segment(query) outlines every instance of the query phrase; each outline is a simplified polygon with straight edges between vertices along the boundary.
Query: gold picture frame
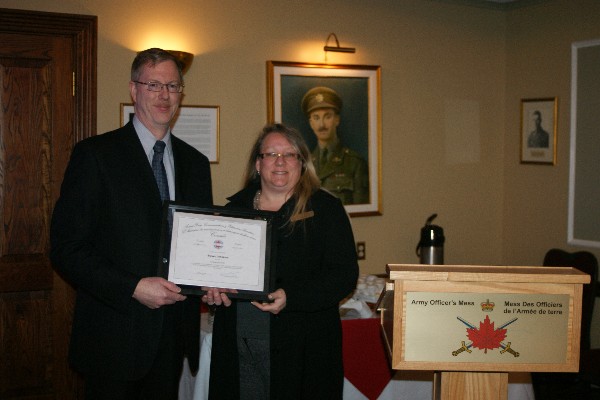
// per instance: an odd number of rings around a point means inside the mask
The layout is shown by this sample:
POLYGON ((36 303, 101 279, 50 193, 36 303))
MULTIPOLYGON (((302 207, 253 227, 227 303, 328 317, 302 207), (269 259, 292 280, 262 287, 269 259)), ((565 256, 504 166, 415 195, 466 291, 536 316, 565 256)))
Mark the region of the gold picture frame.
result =
POLYGON ((521 99, 521 163, 526 164, 544 164, 555 165, 556 161, 557 121, 557 114, 558 102, 556 97, 550 98, 543 98, 521 99))
POLYGON ((381 97, 380 80, 381 66, 354 65, 311 64, 307 63, 278 61, 267 61, 268 122, 280 122, 297 129, 302 133, 311 151, 317 151, 317 141, 307 117, 302 110, 302 99, 309 90, 321 87, 326 87, 336 92, 341 99, 340 121, 337 130, 339 139, 343 146, 344 151, 352 153, 366 162, 368 170, 368 193, 366 202, 352 203, 346 197, 345 208, 351 216, 364 216, 381 215, 381 97))

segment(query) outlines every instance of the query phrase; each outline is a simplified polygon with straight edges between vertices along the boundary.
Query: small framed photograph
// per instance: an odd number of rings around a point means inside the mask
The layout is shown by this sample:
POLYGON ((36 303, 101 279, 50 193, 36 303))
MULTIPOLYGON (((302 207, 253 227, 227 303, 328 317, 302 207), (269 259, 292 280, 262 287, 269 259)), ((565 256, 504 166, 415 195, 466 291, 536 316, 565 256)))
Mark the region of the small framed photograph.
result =
MULTIPOLYGON (((208 106, 192 105, 190 106, 180 106, 174 119, 172 130, 173 134, 195 148, 203 154, 208 157, 211 163, 219 163, 219 114, 220 110, 219 106, 208 106)), ((120 103, 121 115, 120 122, 122 127, 132 119, 135 113, 133 104, 129 103, 120 103)))
POLYGON ((268 122, 279 122, 298 129, 303 136, 311 152, 312 160, 323 187, 341 199, 347 211, 353 216, 381 215, 381 137, 380 66, 315 64, 309 64, 293 62, 267 61, 268 107, 268 122))
POLYGON ((272 227, 273 212, 235 209, 217 206, 205 208, 192 207, 171 202, 165 202, 163 218, 163 235, 159 260, 159 273, 168 280, 180 286, 183 294, 202 295, 207 287, 234 289, 237 293, 228 293, 229 297, 253 299, 267 301, 272 288, 275 264, 275 232, 272 227))
POLYGON ((554 165, 556 161, 557 112, 557 97, 552 98, 526 99, 521 99, 521 163, 528 163, 547 164, 554 165))

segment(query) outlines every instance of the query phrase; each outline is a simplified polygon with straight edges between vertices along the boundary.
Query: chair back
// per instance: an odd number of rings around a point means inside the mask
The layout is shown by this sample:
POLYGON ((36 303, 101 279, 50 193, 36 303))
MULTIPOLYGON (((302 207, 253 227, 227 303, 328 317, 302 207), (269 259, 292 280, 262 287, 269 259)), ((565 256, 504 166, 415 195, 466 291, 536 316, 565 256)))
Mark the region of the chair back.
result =
POLYGON ((591 346, 591 326, 595 299, 598 288, 598 262, 595 256, 591 253, 587 251, 569 252, 559 249, 551 249, 546 253, 543 263, 544 266, 558 266, 573 267, 591 276, 591 283, 583 285, 582 308, 582 315, 581 336, 580 351, 584 352, 589 350, 591 346))
POLYGON ((573 267, 591 276, 591 283, 583 285, 580 354, 580 364, 578 373, 568 373, 544 372, 531 374, 535 398, 543 400, 587 399, 598 398, 593 395, 595 390, 590 383, 598 381, 598 365, 599 357, 594 353, 598 350, 590 350, 591 326, 595 298, 598 287, 598 263, 596 257, 591 252, 583 251, 570 253, 560 249, 551 249, 546 254, 543 262, 544 266, 558 266, 573 267))

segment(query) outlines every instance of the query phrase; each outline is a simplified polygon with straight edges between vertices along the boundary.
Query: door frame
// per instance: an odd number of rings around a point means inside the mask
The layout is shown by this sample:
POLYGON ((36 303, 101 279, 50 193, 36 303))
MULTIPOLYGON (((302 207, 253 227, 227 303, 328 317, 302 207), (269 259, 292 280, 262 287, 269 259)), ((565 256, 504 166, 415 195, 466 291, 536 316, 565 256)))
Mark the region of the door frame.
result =
MULTIPOLYGON (((68 158, 75 144, 82 139, 96 135, 97 93, 97 16, 68 14, 0 8, 0 33, 57 37, 65 37, 70 40, 73 59, 71 67, 73 72, 73 110, 71 139, 58 143, 52 152, 68 158)), ((74 302, 74 290, 54 272, 40 274, 39 269, 23 267, 19 271, 19 275, 16 280, 13 271, 0 268, 0 291, 10 292, 18 290, 18 281, 23 280, 35 283, 36 290, 50 290, 50 309, 53 314, 49 328, 52 339, 52 357, 50 382, 40 382, 41 387, 45 388, 50 387, 49 392, 40 393, 38 398, 50 398, 70 400, 83 398, 82 382, 74 371, 69 368, 67 357, 74 302)), ((57 200, 64 171, 52 171, 50 188, 52 201, 57 200)), ((13 56, 16 58, 27 58, 27 52, 23 50, 13 56)), ((1 57, 10 59, 14 54, 5 54, 1 57)), ((49 257, 48 250, 39 257, 49 257)), ((20 398, 18 392, 15 398, 20 398)))
POLYGON ((13 33, 29 33, 55 35, 63 35, 72 37, 74 46, 73 51, 75 57, 73 69, 75 73, 74 82, 75 90, 74 137, 76 142, 96 134, 97 92, 97 16, 68 14, 0 8, 0 32, 13 33))

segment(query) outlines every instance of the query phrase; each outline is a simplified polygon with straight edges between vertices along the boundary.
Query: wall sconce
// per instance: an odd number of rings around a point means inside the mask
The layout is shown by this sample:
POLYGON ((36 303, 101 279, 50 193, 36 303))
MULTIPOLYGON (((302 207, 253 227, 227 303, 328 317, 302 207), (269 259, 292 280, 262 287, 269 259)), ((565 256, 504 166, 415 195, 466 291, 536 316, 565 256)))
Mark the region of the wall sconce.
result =
POLYGON ((189 68, 192 62, 194 55, 190 53, 176 50, 165 50, 171 54, 181 63, 182 67, 182 74, 185 74, 189 68))
POLYGON ((324 51, 349 53, 355 53, 356 49, 355 48, 347 47, 340 47, 340 45, 337 37, 334 33, 330 33, 327 39, 324 47, 324 51), (328 45, 329 41, 332 36, 335 40, 336 44, 336 46, 330 46, 328 45))

